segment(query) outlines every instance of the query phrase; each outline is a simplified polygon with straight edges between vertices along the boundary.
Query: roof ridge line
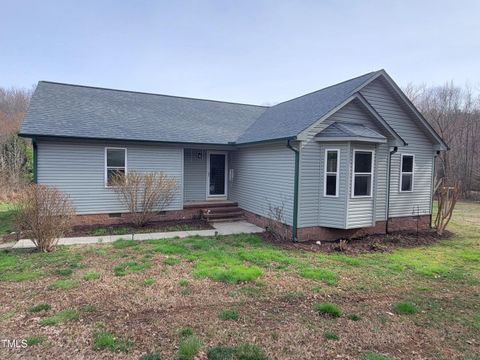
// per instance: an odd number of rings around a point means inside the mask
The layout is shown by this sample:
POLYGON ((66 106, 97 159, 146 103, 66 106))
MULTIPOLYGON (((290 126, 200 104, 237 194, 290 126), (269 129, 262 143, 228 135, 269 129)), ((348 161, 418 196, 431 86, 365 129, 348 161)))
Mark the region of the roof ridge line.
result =
POLYGON ((201 101, 205 101, 221 103, 237 105, 258 107, 265 108, 270 108, 270 106, 242 103, 229 101, 225 101, 212 99, 207 99, 190 97, 173 95, 156 93, 137 91, 119 89, 103 87, 77 84, 57 82, 53 81, 44 80, 40 80, 39 83, 46 83, 58 85, 77 87, 94 89, 112 91, 139 94, 157 96, 176 98, 201 101))
MULTIPOLYGON (((324 87, 296 97, 291 99, 286 100, 282 102, 276 104, 271 107, 273 107, 282 104, 287 103, 291 101, 296 100, 302 97, 310 95, 317 92, 325 90, 332 87, 360 78, 364 76, 372 74, 377 73, 382 70, 375 70, 377 71, 372 71, 343 81, 324 87)), ((356 91, 352 92, 353 93, 356 91)))

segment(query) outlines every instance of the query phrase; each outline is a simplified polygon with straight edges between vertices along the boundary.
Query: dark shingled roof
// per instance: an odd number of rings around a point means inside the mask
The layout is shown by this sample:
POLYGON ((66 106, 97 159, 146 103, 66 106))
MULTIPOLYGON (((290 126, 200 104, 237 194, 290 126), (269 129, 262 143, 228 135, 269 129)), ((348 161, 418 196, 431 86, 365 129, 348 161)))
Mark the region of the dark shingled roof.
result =
POLYGON ((382 140, 386 140, 386 137, 374 130, 363 125, 359 124, 338 122, 335 122, 330 125, 317 134, 316 137, 325 138, 369 138, 382 140))
POLYGON ((363 84, 375 76, 379 72, 372 72, 361 76, 270 107, 171 96, 40 81, 32 98, 30 106, 20 131, 22 136, 45 136, 146 141, 213 144, 246 143, 294 137, 351 96, 363 84))
POLYGON ((378 72, 372 72, 361 76, 302 96, 276 105, 265 111, 240 137, 237 142, 242 143, 246 143, 260 141, 267 139, 287 138, 295 136, 313 124, 337 106, 343 102, 354 93, 356 89, 375 76, 378 72))
POLYGON ((265 111, 267 107, 153 94, 107 89, 40 81, 38 85, 21 128, 21 134, 48 136, 115 139, 149 141, 226 144, 234 141, 265 111))

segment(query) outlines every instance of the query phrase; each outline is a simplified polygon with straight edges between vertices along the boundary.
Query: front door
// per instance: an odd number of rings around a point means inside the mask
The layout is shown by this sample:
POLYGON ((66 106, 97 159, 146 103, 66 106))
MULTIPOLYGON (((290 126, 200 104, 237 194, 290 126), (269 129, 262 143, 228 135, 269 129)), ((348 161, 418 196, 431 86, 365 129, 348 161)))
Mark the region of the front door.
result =
POLYGON ((227 191, 227 152, 208 152, 207 161, 207 193, 208 197, 226 197, 227 191))

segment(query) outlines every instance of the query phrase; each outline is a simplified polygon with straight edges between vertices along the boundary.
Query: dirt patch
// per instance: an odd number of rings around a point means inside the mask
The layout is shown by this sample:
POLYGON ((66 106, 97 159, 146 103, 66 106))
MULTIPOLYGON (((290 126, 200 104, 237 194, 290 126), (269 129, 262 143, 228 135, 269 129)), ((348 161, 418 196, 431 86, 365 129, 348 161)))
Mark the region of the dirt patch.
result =
MULTIPOLYGON (((135 227, 132 223, 117 224, 108 226, 100 225, 85 225, 75 226, 65 235, 68 237, 93 236, 119 235, 137 233, 150 233, 163 232, 180 231, 203 230, 213 229, 213 227, 206 221, 198 219, 180 221, 176 220, 151 222, 143 227, 135 227)), ((16 241, 20 238, 16 233, 5 235, 0 241, 1 242, 5 242, 16 241)))
POLYGON ((453 234, 447 231, 440 237, 433 229, 428 231, 412 232, 397 232, 386 235, 383 234, 373 235, 352 239, 342 239, 335 241, 310 241, 294 243, 289 241, 280 241, 267 232, 260 234, 264 241, 286 249, 298 249, 315 252, 335 253, 335 252, 353 255, 374 252, 390 252, 397 248, 408 248, 434 244, 439 240, 451 238, 453 234))

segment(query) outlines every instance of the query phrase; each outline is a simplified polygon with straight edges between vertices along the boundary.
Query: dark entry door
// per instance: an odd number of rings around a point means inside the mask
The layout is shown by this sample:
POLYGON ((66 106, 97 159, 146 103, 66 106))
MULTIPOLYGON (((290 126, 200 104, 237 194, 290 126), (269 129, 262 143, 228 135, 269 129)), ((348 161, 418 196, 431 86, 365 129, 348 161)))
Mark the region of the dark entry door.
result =
POLYGON ((222 196, 226 195, 225 186, 226 164, 226 154, 212 153, 209 158, 209 196, 222 196))

